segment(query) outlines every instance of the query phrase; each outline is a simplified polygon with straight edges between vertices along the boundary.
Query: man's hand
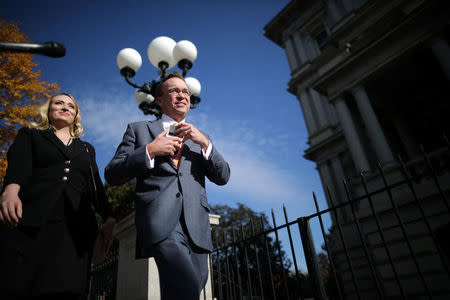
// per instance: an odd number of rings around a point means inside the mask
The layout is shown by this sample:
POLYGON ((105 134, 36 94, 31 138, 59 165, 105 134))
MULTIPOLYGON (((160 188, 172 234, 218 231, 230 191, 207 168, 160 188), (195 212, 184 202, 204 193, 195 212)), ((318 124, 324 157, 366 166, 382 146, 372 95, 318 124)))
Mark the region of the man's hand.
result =
POLYGON ((104 244, 105 248, 104 250, 106 253, 109 249, 112 243, 115 231, 115 227, 116 221, 113 217, 108 217, 106 221, 102 225, 100 230, 104 240, 104 244))
POLYGON ((195 143, 199 145, 200 145, 204 152, 205 151, 206 151, 209 145, 209 141, 194 125, 187 123, 181 123, 176 125, 176 129, 175 134, 178 138, 179 137, 183 138, 183 142, 189 139, 190 139, 195 143))
POLYGON ((166 136, 168 131, 165 130, 154 139, 151 143, 147 144, 147 150, 149 154, 152 159, 156 156, 161 156, 166 155, 173 156, 176 152, 176 151, 180 149, 182 140, 180 137, 174 136, 166 136))
POLYGON ((16 227, 19 221, 22 217, 22 203, 18 195, 20 188, 19 184, 12 184, 6 185, 6 187, 2 195, 2 199, 0 201, 0 221, 11 227, 16 227))

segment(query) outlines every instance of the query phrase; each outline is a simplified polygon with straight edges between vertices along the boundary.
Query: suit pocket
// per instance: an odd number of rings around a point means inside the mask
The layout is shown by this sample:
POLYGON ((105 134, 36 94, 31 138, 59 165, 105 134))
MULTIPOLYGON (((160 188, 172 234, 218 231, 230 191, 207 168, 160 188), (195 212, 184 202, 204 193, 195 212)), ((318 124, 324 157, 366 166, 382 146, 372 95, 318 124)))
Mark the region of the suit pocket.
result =
POLYGON ((207 200, 206 196, 201 195, 200 198, 200 203, 209 213, 210 211, 210 207, 207 201, 207 200))

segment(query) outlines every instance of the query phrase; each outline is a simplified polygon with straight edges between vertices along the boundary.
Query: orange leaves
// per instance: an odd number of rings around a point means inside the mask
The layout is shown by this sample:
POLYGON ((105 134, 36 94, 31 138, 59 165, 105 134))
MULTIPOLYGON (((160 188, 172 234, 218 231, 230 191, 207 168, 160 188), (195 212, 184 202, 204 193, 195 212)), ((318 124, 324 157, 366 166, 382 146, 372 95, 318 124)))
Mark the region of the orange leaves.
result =
POLYGON ((20 32, 18 27, 18 23, 16 22, 9 23, 4 20, 0 20, 0 40, 6 42, 28 42, 27 38, 24 34, 20 32))
MULTIPOLYGON (((3 178, 7 169, 6 153, 8 148, 13 141, 19 128, 27 125, 32 118, 38 115, 37 108, 51 96, 60 90, 57 84, 40 80, 41 72, 33 69, 39 65, 33 61, 33 55, 29 54, 0 52, 0 182, 3 178)), ((18 23, 10 23, 0 19, 0 41, 9 42, 29 42, 28 38, 19 31, 18 23)))

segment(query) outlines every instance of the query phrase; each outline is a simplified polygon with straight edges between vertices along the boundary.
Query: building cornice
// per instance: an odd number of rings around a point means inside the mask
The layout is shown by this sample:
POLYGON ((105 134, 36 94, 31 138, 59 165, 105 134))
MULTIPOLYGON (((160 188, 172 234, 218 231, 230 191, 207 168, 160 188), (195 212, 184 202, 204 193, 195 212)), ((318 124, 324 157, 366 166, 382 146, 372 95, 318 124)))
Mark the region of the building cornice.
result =
POLYGON ((286 35, 289 35, 292 30, 300 27, 312 17, 313 18, 318 7, 322 7, 323 5, 321 1, 309 0, 293 0, 284 7, 264 28, 265 32, 264 35, 269 39, 281 47, 284 47, 284 42, 286 35))
POLYGON ((292 72, 292 76, 289 85, 288 91, 297 95, 297 89, 303 89, 311 87, 329 96, 330 100, 338 96, 344 90, 358 84, 360 80, 375 72, 383 66, 431 36, 433 32, 439 30, 443 23, 442 19, 448 17, 448 11, 439 11, 433 1, 425 3, 408 12, 407 17, 400 14, 405 10, 405 6, 398 6, 399 1, 395 1, 389 5, 396 5, 396 9, 378 8, 378 16, 382 11, 382 16, 370 18, 367 14, 369 10, 365 6, 362 14, 345 26, 341 25, 339 30, 332 33, 330 40, 332 45, 318 57, 308 63, 308 68, 301 66, 292 72), (344 38, 344 36, 351 35, 349 25, 359 33, 351 39, 344 38), (408 48, 404 47, 404 43, 396 42, 411 38, 408 48), (359 66, 364 66, 364 74, 354 71, 359 66), (362 26, 359 22, 370 23, 362 26), (349 49, 345 49, 345 44, 350 45, 349 49), (346 78, 352 74, 353 78, 346 78))
POLYGON ((342 129, 339 128, 334 134, 327 137, 327 138, 305 150, 303 157, 309 160, 313 161, 317 163, 321 162, 324 159, 321 157, 328 157, 331 156, 327 153, 332 152, 340 153, 346 151, 347 149, 346 145, 344 141, 345 139, 343 134, 342 129), (337 146, 330 146, 335 145, 337 146))

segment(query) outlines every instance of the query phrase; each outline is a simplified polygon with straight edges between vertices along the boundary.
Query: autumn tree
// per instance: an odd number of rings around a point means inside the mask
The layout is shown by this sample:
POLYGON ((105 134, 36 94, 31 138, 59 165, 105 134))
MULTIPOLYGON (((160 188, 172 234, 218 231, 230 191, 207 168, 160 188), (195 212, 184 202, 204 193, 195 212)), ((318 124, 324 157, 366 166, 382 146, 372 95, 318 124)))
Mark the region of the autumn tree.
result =
MULTIPOLYGON (((29 54, 21 53, 0 52, 0 182, 2 181, 6 171, 7 166, 6 155, 8 148, 13 141, 19 128, 27 124, 38 116, 37 108, 53 94, 60 90, 57 84, 40 80, 41 72, 33 69, 39 65, 33 61, 33 55, 29 54)), ((4 20, 0 19, 0 41, 5 42, 20 42, 27 43, 29 41, 25 34, 21 33, 17 23, 9 23, 4 20)))

